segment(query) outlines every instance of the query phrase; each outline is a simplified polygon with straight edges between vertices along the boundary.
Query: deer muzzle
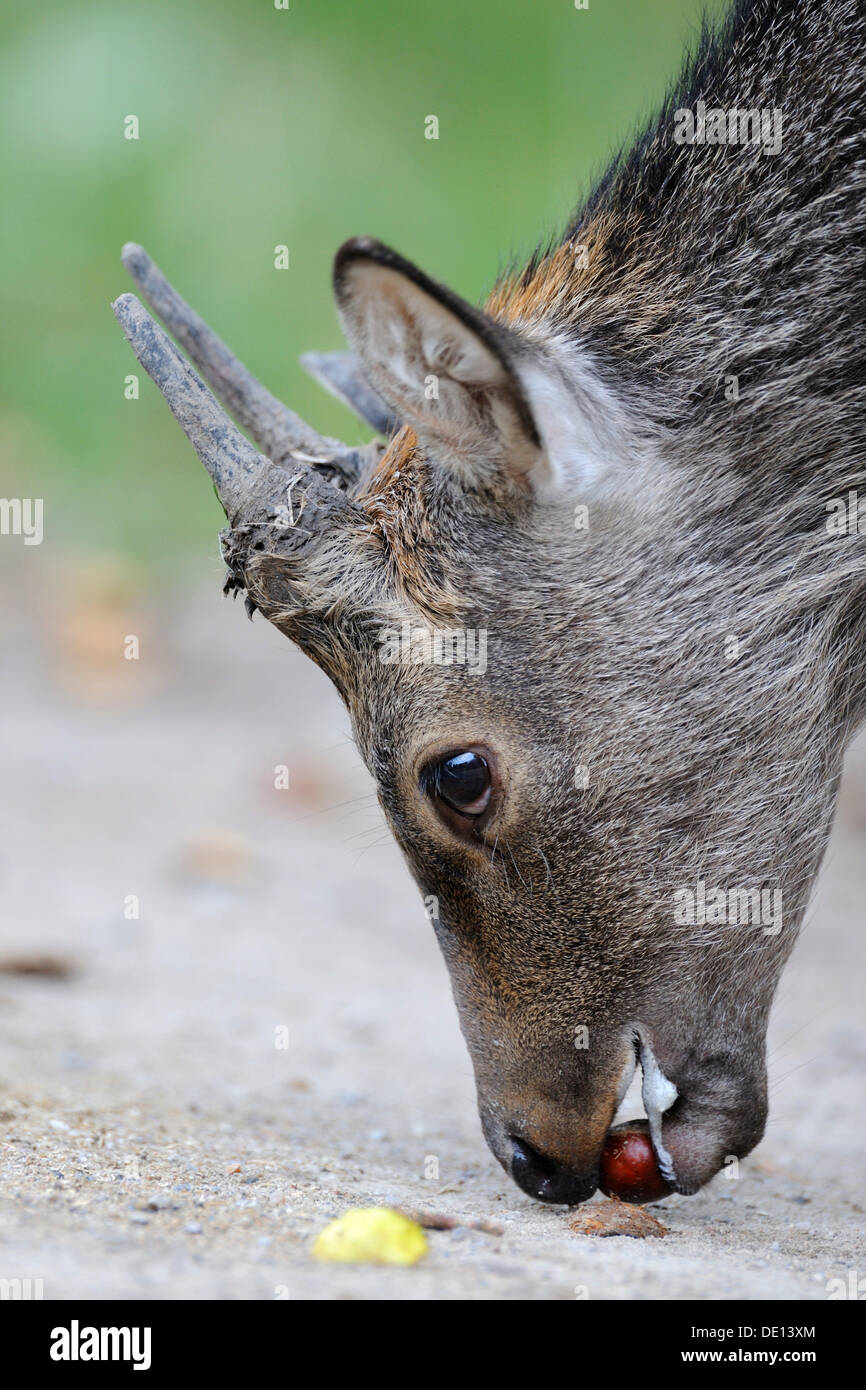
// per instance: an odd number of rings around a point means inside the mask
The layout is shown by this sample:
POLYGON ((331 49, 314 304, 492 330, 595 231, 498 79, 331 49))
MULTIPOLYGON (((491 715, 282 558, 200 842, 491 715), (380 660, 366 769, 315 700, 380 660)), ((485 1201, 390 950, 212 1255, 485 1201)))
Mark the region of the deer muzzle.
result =
MULTIPOLYGON (((601 1067, 571 1068, 570 1089, 521 1083, 515 1088, 505 1088, 501 1098, 491 1104, 480 1090, 481 1123, 489 1146, 520 1188, 532 1197, 548 1203, 575 1204, 589 1199, 598 1187, 602 1150, 637 1064, 642 1070, 642 1101, 659 1171, 671 1190, 687 1196, 695 1192, 724 1167, 736 1172, 736 1161, 750 1151, 762 1136, 766 1115, 766 1088, 763 1063, 750 1072, 728 1054, 667 1056, 640 1024, 631 1026, 601 1067)), ((553 1071, 562 1079, 567 1067, 554 1065, 553 1071)))

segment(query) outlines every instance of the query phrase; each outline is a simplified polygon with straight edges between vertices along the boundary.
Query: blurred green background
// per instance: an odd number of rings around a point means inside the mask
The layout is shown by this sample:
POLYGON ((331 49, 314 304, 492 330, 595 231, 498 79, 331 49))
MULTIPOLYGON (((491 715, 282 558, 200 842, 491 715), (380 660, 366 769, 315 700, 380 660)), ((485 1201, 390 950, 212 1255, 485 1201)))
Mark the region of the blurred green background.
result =
POLYGON ((588 10, 575 10, 574 0, 363 0, 292 0, 286 11, 267 0, 107 0, 101 3, 47 1, 3 9, 0 108, 4 239, 0 270, 3 333, 0 372, 0 494, 44 497, 46 541, 128 555, 156 571, 213 542, 223 517, 197 462, 144 374, 139 401, 124 400, 124 377, 136 367, 108 306, 128 285, 117 256, 124 240, 141 241, 182 292, 267 385, 323 430, 356 442, 364 429, 304 374, 296 359, 304 349, 340 346, 329 286, 331 256, 344 238, 365 232, 385 240, 474 301, 483 297, 501 266, 559 227, 608 157, 655 104, 699 28, 700 0, 590 0, 588 10), (134 113, 141 124, 138 141, 124 139, 124 119, 134 113), (290 269, 274 269, 275 245, 290 247, 290 269), (439 140, 424 139, 425 116, 439 118, 439 140))

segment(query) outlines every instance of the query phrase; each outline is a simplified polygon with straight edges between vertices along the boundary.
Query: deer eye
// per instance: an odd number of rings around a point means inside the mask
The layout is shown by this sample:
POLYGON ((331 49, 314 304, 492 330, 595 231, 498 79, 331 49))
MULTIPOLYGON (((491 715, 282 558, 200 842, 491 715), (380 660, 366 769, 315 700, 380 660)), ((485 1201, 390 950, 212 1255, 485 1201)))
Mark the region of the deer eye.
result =
POLYGON ((468 815, 480 814, 489 803, 491 788, 490 770, 484 758, 474 752, 463 752, 453 756, 436 765, 434 773, 435 793, 452 808, 468 815))
POLYGON ((458 835, 474 838, 482 826, 487 813, 491 806, 493 793, 493 778, 490 764, 482 754, 473 750, 463 750, 431 763, 423 771, 421 780, 422 788, 430 798, 441 819, 458 835))

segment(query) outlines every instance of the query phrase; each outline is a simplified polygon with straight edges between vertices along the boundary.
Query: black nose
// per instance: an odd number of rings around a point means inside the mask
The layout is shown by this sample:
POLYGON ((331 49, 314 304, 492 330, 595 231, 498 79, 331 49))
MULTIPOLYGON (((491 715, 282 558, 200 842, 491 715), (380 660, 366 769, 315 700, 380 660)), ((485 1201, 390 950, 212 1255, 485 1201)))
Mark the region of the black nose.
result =
POLYGON ((574 1173, 562 1167, 555 1161, 539 1153, 524 1140, 512 1136, 512 1151, 511 1175, 524 1192, 541 1201, 564 1204, 578 1204, 592 1196, 598 1185, 598 1172, 574 1173))

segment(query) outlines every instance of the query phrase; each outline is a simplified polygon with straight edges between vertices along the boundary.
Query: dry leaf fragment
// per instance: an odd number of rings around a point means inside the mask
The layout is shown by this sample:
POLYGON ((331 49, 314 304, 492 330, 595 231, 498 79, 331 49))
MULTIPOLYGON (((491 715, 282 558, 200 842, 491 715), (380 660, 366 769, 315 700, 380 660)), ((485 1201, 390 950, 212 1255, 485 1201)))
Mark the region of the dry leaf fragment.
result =
POLYGON ((600 1237, 625 1236, 636 1238, 652 1237, 663 1238, 667 1233, 667 1228, 645 1209, 613 1199, 593 1203, 581 1208, 569 1222, 569 1228, 577 1234, 600 1237))

